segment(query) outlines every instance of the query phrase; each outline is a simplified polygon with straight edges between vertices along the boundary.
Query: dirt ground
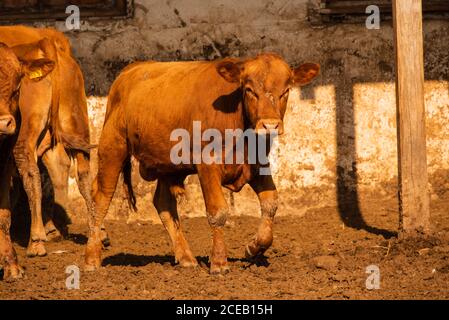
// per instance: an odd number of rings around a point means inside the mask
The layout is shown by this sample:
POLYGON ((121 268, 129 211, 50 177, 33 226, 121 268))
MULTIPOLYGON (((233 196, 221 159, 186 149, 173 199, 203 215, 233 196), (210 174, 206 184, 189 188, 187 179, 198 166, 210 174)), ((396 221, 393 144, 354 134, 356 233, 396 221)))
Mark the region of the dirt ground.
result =
POLYGON ((361 210, 369 228, 358 230, 344 226, 336 208, 331 207, 309 212, 302 218, 284 217, 276 218, 274 246, 266 253, 266 259, 253 262, 244 260, 244 247, 254 234, 259 220, 247 217, 231 217, 225 230, 230 259, 231 273, 224 276, 210 276, 207 270, 208 256, 211 244, 210 233, 206 218, 183 219, 187 239, 201 264, 197 269, 183 269, 175 265, 168 236, 162 225, 141 223, 109 222, 107 226, 111 237, 112 248, 104 252, 104 267, 96 273, 81 272, 80 290, 69 290, 65 288, 67 266, 72 265, 82 266, 84 246, 86 239, 86 226, 81 224, 70 225, 70 238, 57 243, 47 243, 48 257, 30 259, 25 257, 25 248, 16 244, 21 263, 26 270, 26 279, 14 282, 0 281, 0 299, 411 299, 449 299, 449 199, 435 200, 432 204, 432 215, 435 231, 435 237, 422 240, 401 241, 391 236, 398 224, 395 199, 380 201, 373 199, 364 201, 361 210), (366 268, 370 265, 378 265, 380 272, 380 290, 370 290, 366 289, 366 268))

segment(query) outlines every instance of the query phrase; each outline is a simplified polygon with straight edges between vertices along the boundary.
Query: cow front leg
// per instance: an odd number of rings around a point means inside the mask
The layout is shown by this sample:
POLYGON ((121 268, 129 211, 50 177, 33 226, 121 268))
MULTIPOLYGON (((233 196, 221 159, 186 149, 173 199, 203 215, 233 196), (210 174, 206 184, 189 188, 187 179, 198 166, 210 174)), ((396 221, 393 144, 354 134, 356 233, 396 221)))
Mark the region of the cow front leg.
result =
POLYGON ((224 236, 224 227, 229 213, 229 209, 222 190, 220 170, 215 166, 202 165, 198 167, 198 174, 205 202, 208 220, 212 230, 212 238, 213 242, 212 253, 210 259, 210 274, 224 274, 230 271, 229 270, 227 259, 227 251, 224 236))
POLYGON ((42 194, 40 172, 37 163, 38 154, 37 153, 38 142, 49 122, 52 93, 51 80, 47 79, 37 82, 25 79, 22 82, 19 101, 19 106, 21 117, 21 124, 19 133, 16 144, 13 150, 14 158, 28 198, 31 215, 31 228, 29 244, 27 250, 27 255, 31 257, 46 255, 44 242, 47 240, 42 217, 42 194))
MULTIPOLYGON (((65 221, 70 217, 70 212, 68 194, 68 183, 71 161, 62 144, 57 144, 53 149, 49 149, 44 153, 42 160, 47 170, 51 180, 54 192, 54 205, 51 211, 51 216, 47 213, 46 217, 45 228, 48 240, 54 240, 56 241, 62 238, 61 234, 54 224, 53 218, 54 220, 55 215, 62 216, 65 221)), ((64 224, 62 232, 66 235, 68 234, 67 228, 64 224)))
POLYGON ((3 168, 1 168, 2 164, 0 164, 0 169, 1 176, 0 185, 0 263, 4 268, 4 280, 23 278, 24 270, 19 266, 16 253, 13 247, 10 236, 11 215, 9 194, 12 165, 11 160, 7 160, 7 162, 3 168))
MULTIPOLYGON (((0 205, 0 262, 4 267, 4 280, 13 279, 17 279, 22 278, 24 272, 18 263, 17 256, 12 244, 10 236, 11 214, 10 208, 5 206, 4 199, 0 205)), ((2 194, 1 197, 5 197, 2 194)))
POLYGON ((249 183, 258 196, 261 208, 261 221, 256 235, 246 248, 246 258, 253 258, 257 256, 263 255, 266 250, 272 245, 273 239, 273 222, 278 206, 278 194, 273 179, 271 175, 258 175, 249 183))
POLYGON ((171 188, 172 184, 169 179, 160 178, 157 183, 157 187, 153 199, 154 204, 163 223, 170 237, 174 251, 176 261, 183 267, 193 267, 197 266, 197 262, 192 253, 183 233, 177 210, 177 201, 175 195, 172 193, 171 188))

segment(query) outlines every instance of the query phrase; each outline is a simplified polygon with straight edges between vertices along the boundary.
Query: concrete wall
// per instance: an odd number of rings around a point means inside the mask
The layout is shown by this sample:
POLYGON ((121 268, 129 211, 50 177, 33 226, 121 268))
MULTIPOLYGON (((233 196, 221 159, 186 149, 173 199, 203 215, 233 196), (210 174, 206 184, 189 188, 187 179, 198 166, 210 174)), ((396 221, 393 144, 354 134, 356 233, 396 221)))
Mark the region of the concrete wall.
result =
MULTIPOLYGON (((342 24, 312 27, 307 18, 307 0, 252 0, 248 1, 226 0, 136 0, 135 17, 128 20, 82 22, 82 30, 65 32, 71 41, 86 78, 93 137, 93 142, 97 141, 102 125, 107 92, 111 83, 121 68, 132 61, 149 59, 168 60, 213 59, 226 56, 250 56, 262 51, 272 51, 281 54, 293 66, 305 61, 313 61, 322 64, 322 74, 312 85, 297 90, 291 95, 286 116, 286 135, 279 139, 278 150, 273 156, 273 165, 281 199, 280 214, 303 214, 310 208, 339 205, 344 215, 372 194, 380 199, 396 195, 397 166, 393 36, 391 22, 383 23, 380 30, 367 30, 363 24, 342 24)), ((449 21, 425 21, 425 38, 426 99, 428 138, 428 161, 432 198, 449 195, 449 21)), ((140 213, 129 217, 154 219, 155 215, 149 194, 155 187, 142 183, 136 173, 134 181, 138 190, 140 213)), ((181 212, 187 215, 204 215, 204 208, 196 178, 189 179, 187 204, 182 205, 181 212)), ((258 215, 257 201, 252 192, 246 189, 232 198, 236 214, 258 215)), ((127 217, 127 210, 118 193, 110 217, 127 217)), ((72 196, 77 207, 81 202, 74 185, 72 196)), ((59 29, 64 30, 64 23, 56 23, 59 29)))

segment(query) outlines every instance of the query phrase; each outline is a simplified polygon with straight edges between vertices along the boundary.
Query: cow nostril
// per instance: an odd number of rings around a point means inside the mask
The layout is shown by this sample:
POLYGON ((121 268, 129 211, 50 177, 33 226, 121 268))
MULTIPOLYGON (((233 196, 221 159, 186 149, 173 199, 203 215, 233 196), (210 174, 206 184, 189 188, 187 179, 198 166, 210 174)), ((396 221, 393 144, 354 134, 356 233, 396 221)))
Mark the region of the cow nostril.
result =
POLYGON ((14 131, 15 131, 16 126, 14 118, 10 116, 6 116, 8 117, 2 117, 0 120, 0 131, 3 131, 1 132, 9 134, 11 133, 14 131))
POLYGON ((263 123, 263 125, 264 129, 269 130, 275 130, 279 127, 279 123, 263 123))

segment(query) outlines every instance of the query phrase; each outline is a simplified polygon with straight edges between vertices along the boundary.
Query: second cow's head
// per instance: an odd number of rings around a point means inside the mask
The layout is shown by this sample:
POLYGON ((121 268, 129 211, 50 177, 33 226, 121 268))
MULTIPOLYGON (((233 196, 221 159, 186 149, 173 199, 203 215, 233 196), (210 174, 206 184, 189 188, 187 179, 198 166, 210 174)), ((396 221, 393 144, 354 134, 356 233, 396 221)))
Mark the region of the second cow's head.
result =
POLYGON ((292 70, 286 62, 281 57, 274 54, 262 54, 252 59, 243 61, 235 59, 226 59, 217 63, 217 71, 226 81, 234 83, 240 83, 243 95, 243 105, 249 125, 259 133, 265 133, 268 131, 276 131, 280 134, 284 132, 283 124, 283 120, 287 105, 289 94, 292 87, 305 85, 312 81, 319 73, 320 65, 313 63, 306 63, 292 70))
POLYGON ((52 42, 46 38, 38 42, 12 47, 10 47, 0 42, 0 138, 16 133, 16 124, 15 115, 17 111, 20 87, 23 79, 27 78, 30 81, 39 81, 44 78, 54 69, 56 56, 56 50, 52 42))

